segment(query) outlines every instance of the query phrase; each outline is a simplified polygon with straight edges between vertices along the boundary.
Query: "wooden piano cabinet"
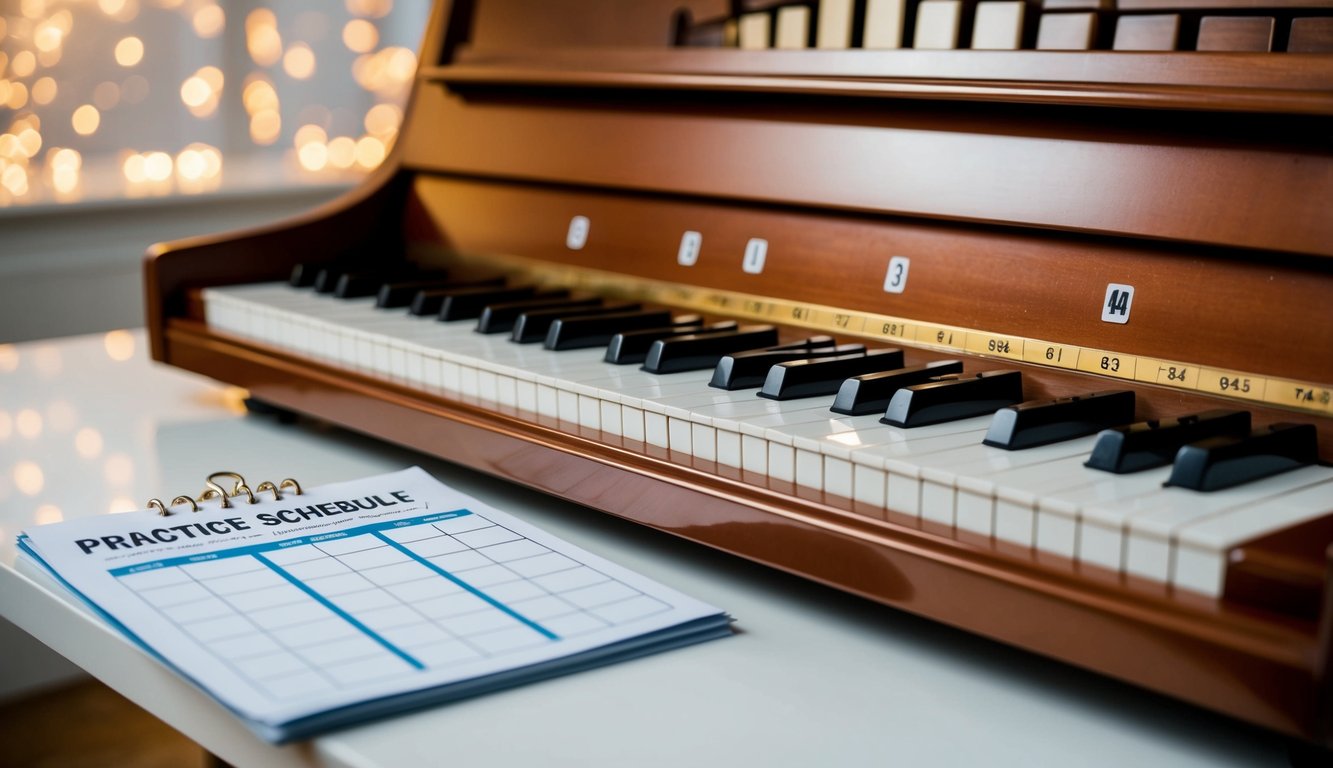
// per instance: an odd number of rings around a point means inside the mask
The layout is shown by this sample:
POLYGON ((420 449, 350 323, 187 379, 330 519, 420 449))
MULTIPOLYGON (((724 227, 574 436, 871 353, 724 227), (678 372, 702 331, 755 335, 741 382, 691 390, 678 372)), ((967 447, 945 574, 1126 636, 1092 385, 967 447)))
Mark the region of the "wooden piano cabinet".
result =
POLYGON ((1324 728, 1319 711, 1322 686, 1312 674, 1318 623, 1213 601, 1180 599, 1160 589, 1081 579, 1076 569, 1016 558, 895 523, 851 515, 830 504, 803 499, 676 465, 624 440, 618 447, 523 418, 479 409, 211 333, 195 321, 173 321, 166 334, 176 365, 243 386, 259 399, 441 457, 549 493, 816 580, 915 613, 1172 695, 1283 732, 1312 738, 1324 728))
MULTIPOLYGON (((567 422, 338 366, 210 327, 202 309, 203 288, 281 280, 297 262, 484 268, 724 318, 778 323, 787 339, 817 332, 878 346, 904 346, 908 363, 962 357, 970 370, 1021 369, 1029 399, 1122 388, 1136 392, 1140 420, 1224 407, 1249 409, 1258 425, 1301 420, 1317 425, 1322 463, 1333 461, 1333 405, 1319 399, 1333 390, 1333 148, 1333 56, 1321 53, 927 50, 737 50, 728 26, 742 13, 771 12, 792 3, 582 0, 437 2, 401 137, 381 171, 344 198, 301 219, 257 230, 155 246, 145 264, 153 357, 248 389, 259 400, 394 442, 902 609, 1181 699, 1318 745, 1333 746, 1333 498, 1326 518, 1248 541, 1230 553, 1224 594, 1216 599, 1091 566, 567 422), (1130 323, 1102 322, 1103 294, 1115 283, 1137 287, 1130 323), (911 257, 910 289, 898 295, 883 289, 892 256, 911 257), (675 258, 685 231, 702 232, 703 251, 689 267, 675 258), (741 268, 753 238, 765 239, 768 261, 757 275, 741 268), (586 244, 569 248, 565 234, 577 215, 592 223, 586 244)), ((1155 13, 1268 15, 1287 20, 1293 8, 1231 0, 1185 8, 1164 1, 1134 8, 1155 13)), ((1048 2, 1045 10, 1113 12, 1112 3, 1048 2)))

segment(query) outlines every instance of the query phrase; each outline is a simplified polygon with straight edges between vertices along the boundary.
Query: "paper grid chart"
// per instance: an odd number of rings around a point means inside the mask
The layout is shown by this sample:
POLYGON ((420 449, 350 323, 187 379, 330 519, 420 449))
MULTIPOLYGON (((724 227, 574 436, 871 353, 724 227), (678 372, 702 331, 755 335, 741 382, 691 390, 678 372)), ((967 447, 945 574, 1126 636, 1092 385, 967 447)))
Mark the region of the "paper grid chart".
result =
POLYGON ((177 557, 111 570, 110 574, 168 621, 195 638, 231 670, 279 699, 296 698, 498 657, 671 610, 671 606, 597 570, 544 547, 477 513, 458 510, 356 527, 336 533, 302 537, 212 552, 205 556, 177 557))

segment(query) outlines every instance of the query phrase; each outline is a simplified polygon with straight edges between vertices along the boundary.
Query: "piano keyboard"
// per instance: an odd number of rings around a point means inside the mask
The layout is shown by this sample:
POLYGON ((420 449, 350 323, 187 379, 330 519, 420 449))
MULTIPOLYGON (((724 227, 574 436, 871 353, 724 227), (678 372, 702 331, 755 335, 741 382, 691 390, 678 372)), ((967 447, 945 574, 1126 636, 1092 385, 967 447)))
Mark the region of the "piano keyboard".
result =
POLYGON ((727 391, 708 387, 712 370, 659 375, 603 362, 604 348, 552 352, 537 344, 513 344, 506 336, 475 333, 476 320, 444 322, 375 307, 375 298, 338 299, 277 283, 204 289, 206 321, 213 329, 292 351, 311 359, 397 381, 430 393, 557 420, 560 424, 667 449, 674 460, 713 462, 767 480, 790 483, 974 534, 1211 597, 1221 596, 1228 550, 1246 541, 1333 512, 1333 468, 1308 466, 1211 494, 1163 486, 1171 467, 1118 476, 1083 466, 1096 438, 1084 437, 1014 452, 982 445, 991 421, 988 415, 909 429, 881 424, 878 415, 844 416, 829 411, 834 395, 788 400, 758 398, 754 389, 727 391))

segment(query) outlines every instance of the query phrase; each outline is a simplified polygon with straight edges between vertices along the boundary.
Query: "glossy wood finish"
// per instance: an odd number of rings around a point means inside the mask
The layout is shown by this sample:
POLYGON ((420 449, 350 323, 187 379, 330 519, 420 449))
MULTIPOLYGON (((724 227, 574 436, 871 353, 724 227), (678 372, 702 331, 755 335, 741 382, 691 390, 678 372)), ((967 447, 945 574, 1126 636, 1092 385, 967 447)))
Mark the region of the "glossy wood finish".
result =
POLYGON ((1241 11, 1316 8, 1333 8, 1333 3, 1328 0, 1115 0, 1115 6, 1121 10, 1144 11, 1213 10, 1237 10, 1241 11))
POLYGON ((1242 261, 1211 250, 1055 236, 1051 234, 693 201, 538 188, 504 183, 421 177, 415 190, 422 209, 454 249, 477 252, 522 253, 544 261, 616 271, 628 260, 640 276, 901 316, 1037 338, 1055 336, 1070 344, 1163 357, 1196 348, 1196 363, 1289 376, 1301 373, 1315 382, 1333 384, 1333 356, 1306 355, 1308 349, 1333 349, 1333 325, 1316 310, 1333 292, 1333 275, 1319 263, 1297 266, 1242 261), (1157 287, 1137 295, 1131 324, 1102 323, 1099 311, 1107 283, 1128 281, 1157 287), (890 255, 911 257, 911 291, 886 295, 882 287, 890 255), (740 266, 746 240, 757 235, 768 239, 768 259, 762 275, 744 274, 740 266), (593 227, 587 246, 577 253, 564 248, 564 234, 573 215, 589 216, 593 227), (704 246, 694 267, 682 267, 675 258, 681 231, 701 231, 704 246), (1212 327, 1197 320, 1221 307, 1244 319, 1244 333, 1228 322, 1212 327), (504 211, 523 211, 524 227, 515 227, 504 211), (1210 283, 1207 292, 1189 288, 1205 275, 1210 283))
MULTIPOLYGON (((1309 544, 1323 528, 1251 541, 1234 552, 1224 599, 1207 600, 986 540, 974 540, 900 515, 530 414, 437 396, 224 336, 191 315, 195 287, 274 279, 313 255, 370 263, 444 264, 461 251, 512 255, 554 266, 603 270, 684 285, 773 296, 1333 386, 1333 216, 1333 152, 1326 143, 1333 109, 1333 60, 1321 54, 1004 51, 749 51, 673 48, 683 17, 720 20, 774 3, 479 0, 436 5, 401 142, 377 177, 337 204, 286 226, 157 247, 146 264, 154 357, 249 388, 261 399, 428 452, 877 600, 1319 743, 1332 744, 1333 593, 1328 555, 1309 544), (1102 323, 1097 312, 1111 282, 1137 285, 1133 319, 1126 325, 1102 323), (911 290, 891 296, 881 288, 890 255, 912 258, 911 290), (740 254, 751 236, 769 240, 769 259, 761 275, 743 273, 740 254), (697 265, 679 266, 675 248, 686 229, 705 234, 697 265), (569 251, 564 233, 575 214, 592 221, 587 247, 569 251)), ((1145 383, 1129 383, 1139 396, 1139 417, 1166 416, 1237 401, 1145 383)), ((1033 398, 1103 389, 1108 378, 1020 363, 1033 398)), ((1333 459, 1333 418, 1302 414, 1320 429, 1322 458, 1333 459)), ((1260 423, 1292 418, 1291 410, 1248 402, 1260 423)), ((1045 7, 1111 9, 1099 0, 1049 0, 1045 7)), ((968 364, 986 370, 1014 362, 970 355, 968 364)), ((908 361, 936 359, 941 353, 912 349, 908 361)), ((1174 14, 1178 6, 1139 9, 1174 14)))
POLYGON ((1196 46, 1200 51, 1242 51, 1265 52, 1270 51, 1272 47, 1275 22, 1274 17, 1237 17, 1207 16, 1201 19, 1196 46))
POLYGON ((1288 51, 1304 53, 1333 53, 1333 17, 1303 17, 1292 20, 1288 51))
POLYGON ((1333 159, 1296 125, 1282 132, 1266 120, 1204 121, 1172 116, 1172 124, 1194 132, 1193 137, 1166 130, 1160 121, 1128 121, 1117 115, 1057 115, 1040 124, 998 105, 979 116, 947 106, 930 109, 905 104, 889 110, 874 104, 833 100, 784 121, 780 95, 746 98, 734 94, 726 102, 663 93, 637 94, 614 90, 570 95, 559 103, 510 89, 484 99, 426 90, 412 121, 422 132, 407 134, 406 163, 422 171, 604 187, 969 221, 1006 223, 1083 232, 1111 232, 1220 245, 1333 255, 1333 220, 1324 215, 1323 193, 1333 159), (1253 187, 1289 190, 1289 197, 1221 196, 1212 192, 1253 187), (432 139, 431 125, 449 125, 450 142, 443 147, 432 139), (494 141, 508 148, 499 154, 486 150, 494 141), (1244 141, 1230 131, 1255 131, 1244 141))
POLYGON ((834 51, 747 51, 716 49, 586 49, 555 47, 535 50, 466 48, 447 66, 422 67, 420 77, 443 82, 524 85, 574 85, 735 91, 745 89, 897 98, 1055 103, 1185 110, 1205 107, 1229 111, 1290 112, 1327 115, 1333 113, 1333 98, 1326 93, 1333 79, 1321 57, 1299 55, 1260 58, 1214 53, 1191 56, 1188 68, 1175 54, 1087 52, 1077 54, 1036 51, 1023 52, 878 50, 834 51))

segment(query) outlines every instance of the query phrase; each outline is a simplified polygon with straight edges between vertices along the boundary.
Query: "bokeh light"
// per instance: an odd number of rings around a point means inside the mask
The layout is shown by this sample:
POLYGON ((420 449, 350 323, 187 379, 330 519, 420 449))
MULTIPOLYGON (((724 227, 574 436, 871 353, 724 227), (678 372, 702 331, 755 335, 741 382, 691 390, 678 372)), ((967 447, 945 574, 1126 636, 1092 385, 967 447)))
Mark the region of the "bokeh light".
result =
POLYGON ((100 457, 103 447, 103 439, 99 431, 89 426, 79 430, 75 435, 74 441, 76 452, 83 458, 92 459, 100 457))
POLYGON ((75 110, 71 119, 75 132, 81 136, 88 136, 95 132, 100 124, 100 113, 96 107, 90 104, 84 104, 75 110))
POLYGON ((120 40, 113 51, 116 62, 123 67, 132 67, 136 65, 143 59, 144 47, 142 41, 137 37, 129 36, 120 40))
POLYGON ((106 333, 103 340, 106 353, 111 360, 119 362, 127 361, 133 357, 135 346, 135 340, 133 334, 126 330, 114 330, 106 333))
POLYGON ((235 5, 216 0, 13 0, 0 4, 0 207, 129 195, 193 194, 218 189, 223 182, 224 150, 245 160, 228 163, 227 183, 254 184, 255 174, 280 174, 284 183, 351 181, 386 161, 404 118, 402 108, 418 64, 414 50, 431 5, 430 0, 360 0, 235 5), (314 141, 297 131, 315 125, 323 131, 314 141))
POLYGON ((45 476, 40 466, 31 461, 20 461, 14 466, 12 473, 15 486, 21 493, 30 496, 34 496, 41 492, 45 485, 45 476))

